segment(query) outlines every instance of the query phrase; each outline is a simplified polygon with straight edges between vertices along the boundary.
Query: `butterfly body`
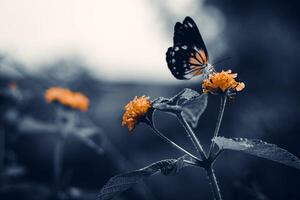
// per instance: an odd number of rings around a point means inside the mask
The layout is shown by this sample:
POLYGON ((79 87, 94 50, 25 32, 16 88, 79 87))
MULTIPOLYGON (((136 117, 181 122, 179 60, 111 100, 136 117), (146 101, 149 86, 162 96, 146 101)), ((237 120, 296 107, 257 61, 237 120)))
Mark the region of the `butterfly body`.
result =
POLYGON ((166 60, 169 68, 174 77, 178 79, 189 79, 195 76, 201 75, 205 75, 213 70, 213 66, 208 63, 208 53, 206 47, 199 31, 194 21, 190 17, 186 17, 182 23, 178 22, 175 25, 174 29, 173 46, 168 49, 166 55, 166 60))

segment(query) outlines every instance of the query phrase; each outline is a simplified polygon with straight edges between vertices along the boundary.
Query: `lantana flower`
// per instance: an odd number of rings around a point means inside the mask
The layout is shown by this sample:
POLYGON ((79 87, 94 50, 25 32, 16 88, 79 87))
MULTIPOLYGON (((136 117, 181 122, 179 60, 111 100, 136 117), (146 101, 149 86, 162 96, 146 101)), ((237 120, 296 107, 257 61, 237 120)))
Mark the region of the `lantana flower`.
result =
POLYGON ((9 83, 8 86, 9 90, 13 91, 17 90, 17 83, 14 81, 13 81, 9 83))
POLYGON ((233 74, 231 70, 226 71, 222 70, 221 72, 215 72, 209 75, 209 77, 203 81, 202 85, 203 91, 203 93, 207 93, 210 92, 214 94, 223 93, 227 93, 227 94, 232 92, 239 91, 243 90, 245 88, 245 84, 242 82, 238 82, 234 79, 238 76, 237 75, 236 73, 233 74))
POLYGON ((44 96, 47 103, 50 103, 56 101, 65 106, 69 107, 83 111, 87 111, 89 106, 89 100, 86 96, 81 93, 77 92, 74 92, 66 88, 56 87, 52 87, 48 89, 47 89, 44 96))
POLYGON ((144 96, 138 97, 136 96, 134 99, 124 106, 124 113, 122 119, 122 126, 126 126, 127 125, 130 132, 134 129, 136 124, 137 124, 144 118, 146 114, 152 106, 149 97, 144 96))

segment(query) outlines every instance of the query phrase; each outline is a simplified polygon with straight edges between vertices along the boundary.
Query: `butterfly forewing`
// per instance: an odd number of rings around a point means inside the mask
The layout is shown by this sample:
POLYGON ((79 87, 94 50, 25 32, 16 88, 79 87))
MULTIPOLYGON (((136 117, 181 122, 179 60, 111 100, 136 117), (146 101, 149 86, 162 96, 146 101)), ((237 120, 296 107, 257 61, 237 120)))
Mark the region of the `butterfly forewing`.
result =
POLYGON ((174 39, 173 37, 174 46, 169 48, 166 54, 166 58, 168 66, 173 75, 178 79, 189 79, 197 75, 201 75, 203 70, 206 66, 208 61, 208 57, 207 50, 199 31, 194 21, 190 17, 186 17, 183 22, 184 23, 176 22, 174 29, 174 39))

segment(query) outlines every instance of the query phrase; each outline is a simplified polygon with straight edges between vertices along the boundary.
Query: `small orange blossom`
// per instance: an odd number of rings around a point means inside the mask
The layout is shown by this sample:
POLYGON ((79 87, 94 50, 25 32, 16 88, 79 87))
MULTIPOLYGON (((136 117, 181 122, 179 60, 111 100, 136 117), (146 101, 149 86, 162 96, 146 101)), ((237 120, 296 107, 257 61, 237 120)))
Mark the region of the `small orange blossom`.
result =
POLYGON ((136 96, 135 98, 126 105, 125 105, 124 109, 124 113, 122 119, 122 126, 123 126, 127 125, 130 132, 131 131, 135 128, 135 125, 139 122, 139 118, 140 119, 145 116, 145 115, 151 106, 151 102, 148 97, 144 96, 138 97, 136 96))
POLYGON ((44 96, 47 103, 50 103, 54 101, 57 101, 63 105, 66 106, 70 107, 74 109, 78 109, 82 111, 87 111, 89 105, 89 101, 87 97, 84 95, 78 92, 73 92, 70 90, 66 88, 56 87, 52 87, 48 89, 47 89, 44 96))
POLYGON ((232 70, 224 71, 222 69, 222 72, 215 72, 210 75, 209 76, 208 78, 203 81, 202 85, 203 91, 204 93, 213 92, 220 90, 223 92, 230 90, 240 91, 244 89, 245 85, 243 82, 238 82, 234 79, 237 77, 237 74, 234 74, 230 71, 232 70))
POLYGON ((13 81, 9 83, 8 86, 9 90, 15 91, 17 88, 17 83, 14 81, 13 81))

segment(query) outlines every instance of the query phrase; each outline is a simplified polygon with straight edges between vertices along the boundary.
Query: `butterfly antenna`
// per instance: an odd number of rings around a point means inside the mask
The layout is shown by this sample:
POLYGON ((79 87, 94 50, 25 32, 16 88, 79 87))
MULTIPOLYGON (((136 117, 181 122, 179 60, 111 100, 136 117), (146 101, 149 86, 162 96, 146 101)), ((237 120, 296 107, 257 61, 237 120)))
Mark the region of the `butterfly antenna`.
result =
POLYGON ((233 57, 228 57, 224 58, 212 64, 213 65, 218 64, 227 60, 229 60, 233 57))

